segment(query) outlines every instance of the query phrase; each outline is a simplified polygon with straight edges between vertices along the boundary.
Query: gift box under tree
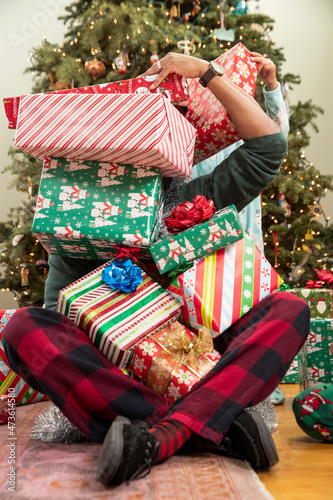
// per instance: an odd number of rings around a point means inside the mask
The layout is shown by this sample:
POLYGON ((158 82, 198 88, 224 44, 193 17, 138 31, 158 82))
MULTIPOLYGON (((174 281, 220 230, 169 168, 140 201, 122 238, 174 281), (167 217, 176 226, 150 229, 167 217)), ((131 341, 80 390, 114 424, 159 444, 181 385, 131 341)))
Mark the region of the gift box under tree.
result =
POLYGON ((292 294, 296 295, 306 301, 310 309, 310 314, 312 319, 319 318, 327 318, 325 319, 333 318, 333 289, 317 288, 297 288, 288 290, 292 294))
POLYGON ((140 248, 149 254, 148 247, 157 237, 160 224, 160 213, 163 201, 163 190, 160 170, 155 168, 89 161, 76 161, 59 158, 52 158, 44 161, 32 230, 48 252, 81 258, 108 260, 115 255, 114 246, 121 245, 140 248))
POLYGON ((333 319, 310 319, 310 332, 304 345, 298 355, 299 381, 303 390, 313 387, 321 383, 333 383, 333 319))
POLYGON ((245 232, 243 238, 215 252, 198 263, 178 277, 180 289, 184 304, 183 317, 183 323, 196 331, 205 325, 210 331, 214 338, 219 335, 279 286, 282 282, 281 278, 245 232))
POLYGON ((171 325, 159 331, 137 344, 129 367, 129 371, 151 388, 160 394, 167 402, 172 403, 189 392, 197 382, 211 370, 221 357, 219 353, 213 349, 212 339, 208 331, 202 332, 197 336, 177 321, 171 325))
MULTIPOLYGON (((231 144, 239 140, 240 137, 225 108, 209 89, 201 86, 198 80, 192 79, 189 85, 189 98, 187 102, 188 110, 186 114, 186 118, 196 129, 198 134, 196 139, 193 163, 194 165, 214 155, 231 144)), ((248 94, 253 97, 256 85, 257 65, 250 60, 251 54, 243 44, 239 43, 238 44, 214 60, 223 67, 225 72, 223 77, 228 79, 237 85, 248 94)))
POLYGON ((20 110, 15 137, 14 146, 40 159, 52 156, 66 158, 131 164, 161 168, 163 176, 180 177, 190 177, 192 165, 196 130, 174 106, 160 94, 33 94, 20 96, 20 110))
POLYGON ((298 354, 293 360, 285 376, 284 377, 281 381, 281 383, 286 384, 294 384, 299 382, 298 367, 298 354))
POLYGON ((183 307, 143 271, 141 273, 143 280, 134 291, 128 293, 113 289, 102 279, 103 271, 111 265, 110 261, 60 291, 57 306, 57 310, 76 323, 79 328, 87 333, 92 342, 108 359, 121 368, 126 368, 134 349, 135 344, 148 335, 177 320, 183 307))
POLYGON ((3 348, 2 333, 4 328, 16 310, 14 309, 10 309, 6 310, 0 310, 0 394, 8 395, 10 390, 15 389, 16 406, 47 400, 47 397, 43 394, 36 391, 23 381, 23 379, 10 368, 3 348))
POLYGON ((168 237, 159 240, 151 245, 150 250, 152 256, 161 274, 165 273, 175 268, 180 264, 190 262, 210 254, 222 247, 234 242, 243 237, 243 229, 236 209, 233 205, 217 212, 208 220, 168 237))
MULTIPOLYGON (((168 75, 156 89, 150 89, 152 82, 158 75, 153 75, 149 77, 139 77, 132 79, 109 83, 69 89, 65 89, 54 91, 51 93, 58 94, 113 94, 152 93, 162 93, 171 103, 179 103, 186 100, 188 96, 188 86, 186 78, 173 73, 168 75)), ((3 99, 9 129, 15 129, 18 117, 20 102, 20 96, 3 99)))

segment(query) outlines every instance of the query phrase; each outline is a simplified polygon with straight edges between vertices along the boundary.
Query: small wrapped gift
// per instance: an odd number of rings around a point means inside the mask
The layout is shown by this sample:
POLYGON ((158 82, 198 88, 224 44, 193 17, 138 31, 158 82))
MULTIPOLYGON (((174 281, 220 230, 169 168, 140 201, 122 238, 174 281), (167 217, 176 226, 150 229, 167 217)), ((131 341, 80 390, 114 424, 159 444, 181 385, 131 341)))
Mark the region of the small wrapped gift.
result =
MULTIPOLYGON (((242 238, 243 236, 243 229, 236 209, 233 205, 217 212, 208 220, 190 227, 184 231, 175 233, 169 238, 164 238, 151 245, 150 250, 152 256, 161 274, 165 273, 176 268, 180 265, 206 256, 221 248, 242 238)), ((177 227, 187 224, 192 217, 178 220, 170 216, 166 221, 170 225, 174 219, 173 225, 177 222, 177 227)))
POLYGON ((156 167, 160 168, 163 176, 178 177, 190 177, 192 166, 196 129, 174 107, 171 103, 160 94, 34 94, 20 96, 20 110, 15 137, 14 146, 38 158, 43 159, 50 156, 72 159, 90 160, 156 167))
POLYGON ((184 324, 189 324, 191 329, 198 330, 204 326, 209 329, 213 337, 217 337, 261 300, 282 284, 282 280, 246 233, 243 238, 213 253, 178 277, 180 289, 184 304, 183 317, 184 324))
POLYGON ((163 194, 161 174, 159 168, 142 167, 101 162, 83 161, 74 161, 61 158, 50 158, 44 161, 32 230, 47 251, 51 253, 79 258, 108 260, 117 254, 117 245, 138 248, 149 255, 148 246, 156 239, 160 226, 160 213, 163 202, 163 194))
POLYGON ((323 383, 333 383, 333 319, 328 319, 323 318, 319 319, 310 319, 310 332, 305 343, 298 355, 299 382, 303 390, 317 385, 323 383))
MULTIPOLYGON (((201 86, 198 80, 192 79, 189 85, 189 98, 187 103, 188 109, 186 116, 187 120, 195 127, 198 133, 195 148, 193 163, 194 165, 214 155, 231 144, 239 140, 240 137, 225 108, 209 89, 201 86)), ((257 64, 250 61, 251 54, 240 42, 237 45, 220 56, 215 60, 223 67, 225 72, 223 78, 227 78, 253 97, 256 83, 257 69, 257 64)))
POLYGON ((292 294, 296 295, 306 301, 310 308, 310 314, 312 319, 321 318, 330 319, 328 318, 333 318, 333 289, 317 288, 297 288, 288 290, 292 294))
MULTIPOLYGON (((105 265, 101 266, 60 291, 57 306, 57 311, 63 313, 88 335, 92 342, 108 359, 121 368, 126 368, 134 349, 135 344, 148 335, 168 324, 176 321, 181 313, 182 307, 176 300, 143 271, 142 272, 142 281, 135 290, 128 293, 117 289, 113 290, 102 278, 105 269, 105 275, 109 275, 108 267, 113 263, 111 261, 105 265)), ((125 280, 128 286, 127 276, 122 276, 120 281, 125 280)), ((133 275, 133 281, 137 281, 137 276, 133 275)), ((120 267, 117 262, 116 267, 120 267)))
POLYGON ((7 310, 0 310, 0 393, 8 396, 14 393, 17 407, 18 406, 25 404, 33 403, 47 400, 47 397, 43 394, 36 391, 32 388, 17 374, 10 368, 3 348, 2 333, 4 328, 16 310, 14 309, 9 309, 7 310))
MULTIPOLYGON (((173 73, 167 76, 165 80, 155 89, 150 89, 152 82, 156 79, 157 75, 146 77, 141 76, 133 79, 97 85, 69 89, 65 89, 46 93, 61 94, 113 94, 152 93, 159 93, 165 96, 171 103, 178 103, 186 100, 188 96, 188 87, 186 78, 173 73)), ((15 129, 16 127, 20 103, 20 96, 16 97, 11 97, 3 99, 9 129, 15 129)))
POLYGON ((156 391, 168 402, 172 403, 190 391, 197 382, 211 370, 222 356, 214 350, 212 339, 207 329, 202 329, 197 336, 178 322, 176 322, 142 341, 137 345, 128 370, 142 380, 144 384, 156 391))

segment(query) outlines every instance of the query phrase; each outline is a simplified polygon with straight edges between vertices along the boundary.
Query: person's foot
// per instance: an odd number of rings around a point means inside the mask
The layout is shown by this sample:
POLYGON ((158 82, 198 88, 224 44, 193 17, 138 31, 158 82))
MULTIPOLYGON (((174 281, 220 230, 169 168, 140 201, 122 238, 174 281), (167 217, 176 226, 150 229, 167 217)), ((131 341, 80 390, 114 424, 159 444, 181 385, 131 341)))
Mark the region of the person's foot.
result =
POLYGON ((247 411, 243 410, 232 423, 221 444, 217 445, 203 439, 197 438, 192 439, 184 446, 183 451, 202 451, 231 457, 245 460, 249 462, 253 469, 263 471, 268 470, 277 463, 279 459, 275 444, 269 431, 262 417, 255 411, 247 411))
POLYGON ((126 481, 143 477, 150 472, 151 465, 157 457, 159 444, 152 432, 148 432, 149 426, 145 423, 141 421, 132 421, 119 415, 112 424, 104 440, 97 468, 96 479, 105 485, 114 484, 120 484, 126 481))
POLYGON ((273 392, 270 396, 270 398, 273 404, 276 405, 280 405, 284 403, 285 399, 284 393, 283 392, 280 386, 278 386, 273 392))

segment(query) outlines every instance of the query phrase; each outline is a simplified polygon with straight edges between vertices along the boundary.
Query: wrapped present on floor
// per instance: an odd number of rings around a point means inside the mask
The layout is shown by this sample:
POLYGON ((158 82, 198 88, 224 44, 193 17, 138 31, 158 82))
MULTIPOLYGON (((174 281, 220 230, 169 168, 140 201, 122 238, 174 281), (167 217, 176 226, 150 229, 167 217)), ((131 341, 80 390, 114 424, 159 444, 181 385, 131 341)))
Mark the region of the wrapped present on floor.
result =
POLYGON ((298 369, 298 354, 293 360, 286 374, 282 380, 281 383, 286 384, 294 384, 299 382, 298 369))
POLYGON ((135 344, 151 333, 177 320, 183 307, 143 271, 141 273, 143 280, 134 291, 128 293, 118 290, 113 290, 110 285, 105 282, 103 278, 103 272, 105 268, 109 268, 114 260, 88 274, 60 291, 57 306, 57 310, 75 322, 80 329, 87 333, 93 343, 108 359, 121 368, 126 368, 134 349, 135 344))
MULTIPOLYGON (((186 114, 186 118, 196 129, 198 133, 195 148, 193 166, 203 160, 212 156, 240 139, 240 137, 225 108, 209 89, 201 86, 198 80, 192 79, 189 85, 189 98, 187 102, 188 110, 186 114)), ((225 72, 222 78, 227 78, 253 97, 256 83, 257 69, 257 64, 250 61, 251 53, 240 42, 238 44, 214 60, 223 67, 225 72)))
POLYGON ((34 94, 21 96, 19 117, 18 119, 14 145, 18 148, 38 158, 43 159, 50 156, 67 158, 73 160, 90 160, 130 164, 160 168, 163 176, 180 177, 190 177, 192 165, 196 130, 173 105, 160 94, 34 94))
MULTIPOLYGON (((233 205, 216 212, 210 219, 195 225, 183 231, 173 234, 172 236, 161 239, 151 245, 150 250, 152 256, 161 274, 166 273, 184 263, 190 262, 202 258, 227 245, 243 237, 243 229, 236 209, 233 205)), ((205 198, 199 196, 196 198, 205 198)))
MULTIPOLYGON (((64 89, 45 93, 48 94, 107 94, 160 93, 172 103, 179 103, 187 100, 188 96, 188 86, 186 78, 173 73, 168 75, 158 87, 152 90, 149 88, 154 80, 156 79, 157 75, 153 75, 144 77, 142 76, 132 79, 109 83, 69 89, 64 89)), ((17 122, 20 104, 20 96, 3 99, 6 116, 8 120, 8 129, 15 129, 17 122)))
POLYGON ((323 383, 333 383, 333 319, 310 319, 310 333, 304 345, 298 355, 299 381, 303 390, 317 385, 323 383))
POLYGON ((296 295, 306 301, 310 308, 310 314, 312 319, 319 318, 333 318, 333 289, 313 288, 297 288, 288 290, 292 294, 296 295))
POLYGON ((203 328, 197 336, 177 321, 171 325, 159 331, 137 344, 128 370, 144 382, 148 386, 160 394, 167 401, 171 403, 188 393, 199 380, 211 370, 222 356, 214 350, 212 339, 208 331, 203 328))
POLYGON ((205 325, 210 331, 214 338, 219 335, 279 286, 283 283, 281 278, 245 232, 243 238, 215 252, 178 277, 182 297, 184 305, 183 316, 183 323, 196 331, 205 325))
POLYGON ((9 309, 7 310, 0 310, 0 394, 6 395, 10 395, 14 392, 17 406, 47 400, 47 397, 43 394, 36 391, 27 384, 23 380, 19 375, 12 371, 7 360, 3 347, 2 334, 4 328, 16 310, 14 309, 9 309))
POLYGON ((116 255, 115 246, 120 245, 139 248, 149 254, 148 246, 157 238, 160 225, 160 213, 163 201, 163 193, 160 169, 102 162, 76 161, 59 158, 49 158, 44 161, 42 174, 32 230, 48 252, 81 258, 108 260, 116 255))

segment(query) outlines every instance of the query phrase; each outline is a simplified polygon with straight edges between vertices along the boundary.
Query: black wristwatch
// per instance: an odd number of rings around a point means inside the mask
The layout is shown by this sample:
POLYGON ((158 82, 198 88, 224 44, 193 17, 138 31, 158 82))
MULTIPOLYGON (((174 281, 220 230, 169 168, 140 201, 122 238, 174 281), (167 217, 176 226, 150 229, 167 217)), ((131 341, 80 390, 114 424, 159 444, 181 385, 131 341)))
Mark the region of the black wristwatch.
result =
POLYGON ((208 84, 213 77, 218 76, 223 76, 224 72, 224 70, 222 66, 218 63, 214 61, 212 61, 211 60, 209 69, 204 73, 199 81, 199 82, 203 87, 207 87, 208 84))

